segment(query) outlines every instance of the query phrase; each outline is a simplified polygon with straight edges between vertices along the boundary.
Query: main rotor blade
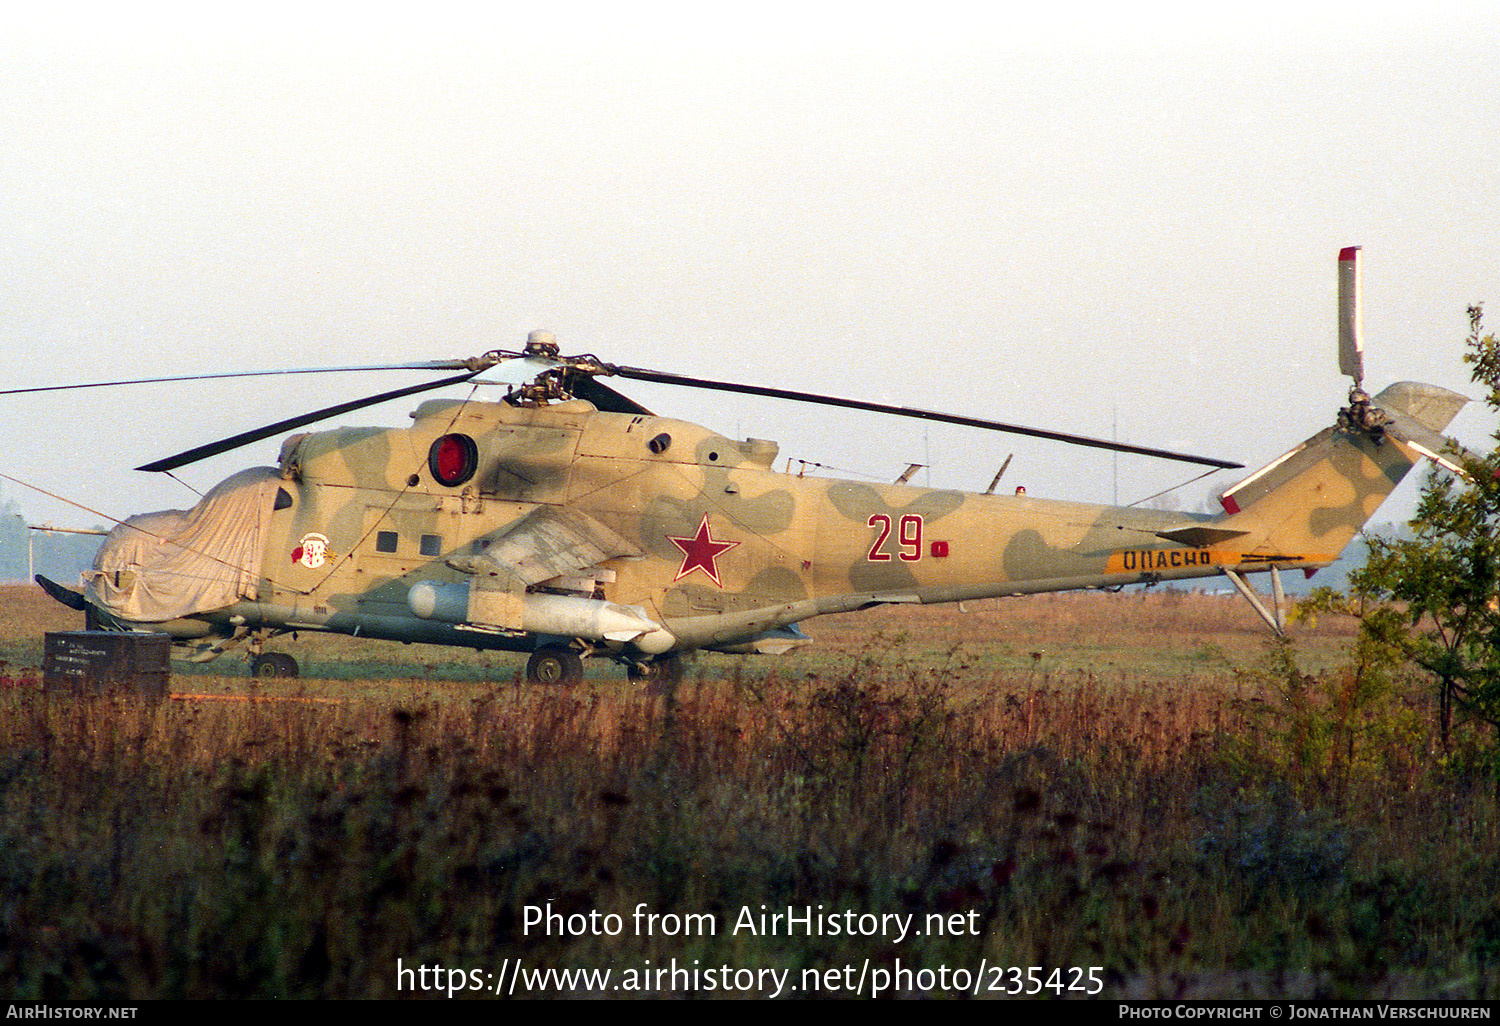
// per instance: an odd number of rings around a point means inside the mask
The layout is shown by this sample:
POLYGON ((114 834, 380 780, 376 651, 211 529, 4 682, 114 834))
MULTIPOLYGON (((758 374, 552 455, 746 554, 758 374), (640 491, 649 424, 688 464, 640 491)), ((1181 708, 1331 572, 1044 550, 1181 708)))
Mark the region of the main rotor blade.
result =
POLYGON ((473 370, 465 360, 440 360, 399 364, 334 367, 325 367, 233 372, 81 383, 8 389, 0 390, 0 395, 9 395, 132 385, 270 376, 373 371, 408 370, 473 370))
POLYGON ((569 377, 567 387, 570 393, 577 398, 588 400, 598 409, 605 412, 622 413, 637 415, 654 416, 654 413, 634 400, 603 384, 594 375, 578 374, 569 377))
POLYGON ((983 419, 791 390, 719 381, 632 367, 613 367, 613 372, 619 376, 636 380, 755 395, 887 414, 1023 435, 1084 446, 1178 461, 1224 469, 1242 468, 1242 464, 1161 449, 1132 445, 1068 433, 1032 428, 983 419))
POLYGON ((449 377, 436 381, 385 392, 372 396, 343 403, 284 420, 179 453, 136 468, 143 471, 168 471, 279 434, 332 417, 386 401, 467 381, 474 377, 476 372, 468 371, 463 374, 449 377))

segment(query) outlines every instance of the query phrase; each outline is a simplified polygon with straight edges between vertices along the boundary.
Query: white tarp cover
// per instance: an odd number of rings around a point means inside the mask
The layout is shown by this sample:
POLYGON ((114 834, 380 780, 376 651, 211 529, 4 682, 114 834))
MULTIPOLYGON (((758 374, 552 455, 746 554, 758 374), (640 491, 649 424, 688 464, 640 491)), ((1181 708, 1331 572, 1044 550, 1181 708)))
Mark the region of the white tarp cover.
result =
POLYGON ((171 510, 135 515, 112 530, 83 581, 88 601, 123 619, 140 622, 159 622, 222 608, 243 598, 255 600, 266 536, 281 478, 275 468, 252 468, 239 472, 217 485, 190 511, 171 510))

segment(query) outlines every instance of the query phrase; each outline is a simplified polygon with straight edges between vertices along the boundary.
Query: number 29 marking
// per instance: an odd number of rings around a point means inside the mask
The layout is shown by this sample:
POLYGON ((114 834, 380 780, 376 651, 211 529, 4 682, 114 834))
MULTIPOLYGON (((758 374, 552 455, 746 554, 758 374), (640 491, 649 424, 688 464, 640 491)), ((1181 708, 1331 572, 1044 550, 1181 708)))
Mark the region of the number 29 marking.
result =
POLYGON ((897 555, 901 561, 918 561, 922 556, 923 518, 919 515, 912 514, 902 515, 894 526, 891 516, 884 514, 873 514, 868 519, 867 526, 879 528, 879 533, 867 554, 867 561, 876 562, 889 561, 894 557, 882 548, 895 528, 899 549, 897 555))

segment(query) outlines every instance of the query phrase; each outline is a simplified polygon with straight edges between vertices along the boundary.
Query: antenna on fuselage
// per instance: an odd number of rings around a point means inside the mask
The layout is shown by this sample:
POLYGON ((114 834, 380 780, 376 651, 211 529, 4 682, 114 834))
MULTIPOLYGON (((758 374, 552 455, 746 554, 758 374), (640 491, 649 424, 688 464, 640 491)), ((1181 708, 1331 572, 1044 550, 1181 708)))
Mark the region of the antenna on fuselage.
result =
POLYGON ((1013 453, 1008 455, 1003 463, 990 483, 984 494, 993 494, 1001 478, 1010 464, 1014 454, 1013 453))

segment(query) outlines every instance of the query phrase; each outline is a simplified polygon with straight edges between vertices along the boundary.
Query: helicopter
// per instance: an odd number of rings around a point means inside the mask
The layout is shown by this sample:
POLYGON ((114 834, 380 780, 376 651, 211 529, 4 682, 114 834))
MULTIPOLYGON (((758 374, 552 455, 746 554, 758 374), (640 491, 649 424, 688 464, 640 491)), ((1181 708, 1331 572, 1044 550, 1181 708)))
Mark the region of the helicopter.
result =
POLYGON ((446 374, 437 380, 314 411, 142 465, 163 472, 287 431, 276 466, 241 470, 210 490, 194 508, 133 515, 110 531, 79 591, 37 577, 49 595, 86 614, 89 629, 169 633, 176 653, 199 662, 244 645, 256 676, 297 676, 295 657, 263 648, 268 640, 301 631, 526 653, 529 682, 576 683, 588 658, 613 659, 634 680, 677 681, 687 651, 782 654, 810 640, 798 627, 811 617, 896 603, 935 603, 1226 576, 1275 632, 1283 630, 1281 571, 1312 572, 1332 562, 1410 469, 1424 457, 1457 471, 1444 430, 1467 399, 1437 386, 1400 381, 1371 398, 1364 390, 1357 246, 1339 255, 1339 367, 1354 383, 1333 424, 1222 492, 1220 514, 1195 514, 1050 500, 1019 494, 976 493, 815 477, 776 470, 777 442, 731 438, 696 424, 657 415, 604 381, 645 381, 774 397, 1016 433, 1224 469, 1242 467, 1229 461, 944 413, 609 364, 591 354, 566 356, 548 332, 533 332, 522 350, 395 366, 446 374), (429 397, 414 410, 410 427, 297 430, 368 405, 460 383, 504 387, 497 401, 429 397), (1274 609, 1267 609, 1245 578, 1252 571, 1272 574, 1274 609))

